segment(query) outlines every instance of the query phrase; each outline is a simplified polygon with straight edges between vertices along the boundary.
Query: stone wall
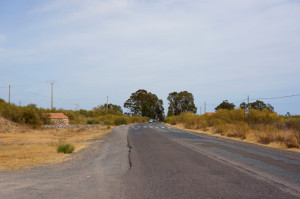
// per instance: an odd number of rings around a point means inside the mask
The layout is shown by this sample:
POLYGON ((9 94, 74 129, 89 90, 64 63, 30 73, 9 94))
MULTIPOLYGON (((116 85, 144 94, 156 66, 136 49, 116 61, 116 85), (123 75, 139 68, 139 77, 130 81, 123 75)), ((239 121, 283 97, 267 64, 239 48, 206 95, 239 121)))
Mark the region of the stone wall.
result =
POLYGON ((69 123, 69 119, 51 119, 51 121, 52 121, 54 125, 68 125, 69 123))

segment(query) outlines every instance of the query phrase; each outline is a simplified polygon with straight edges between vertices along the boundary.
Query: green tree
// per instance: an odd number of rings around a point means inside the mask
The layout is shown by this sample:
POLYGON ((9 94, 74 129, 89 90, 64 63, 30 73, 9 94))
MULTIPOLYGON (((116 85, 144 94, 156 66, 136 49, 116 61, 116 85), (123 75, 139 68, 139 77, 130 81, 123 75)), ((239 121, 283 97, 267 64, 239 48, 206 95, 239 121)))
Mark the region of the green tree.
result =
POLYGON ((216 111, 220 109, 225 109, 232 110, 236 107, 235 106, 233 103, 229 103, 228 100, 225 100, 215 108, 216 111))
POLYGON ((197 109, 196 107, 195 107, 193 94, 186 91, 182 91, 178 93, 176 92, 169 93, 168 98, 167 98, 169 102, 168 113, 167 115, 169 116, 178 115, 184 112, 189 112, 196 113, 197 109))
POLYGON ((244 102, 243 101, 240 105, 240 108, 244 108, 243 109, 248 106, 249 108, 255 109, 259 110, 268 109, 272 112, 274 112, 274 107, 270 104, 266 104, 262 101, 258 100, 257 101, 250 103, 248 104, 250 105, 248 105, 244 102))
POLYGON ((156 95, 146 91, 146 90, 141 89, 133 93, 132 93, 129 99, 124 103, 124 107, 130 110, 130 114, 133 115, 140 115, 142 116, 164 120, 164 114, 163 101, 156 96, 156 95))
POLYGON ((248 105, 244 102, 243 101, 240 105, 240 106, 241 109, 245 109, 247 106, 248 105))
POLYGON ((104 104, 99 106, 93 109, 96 110, 111 110, 117 112, 123 113, 123 111, 121 107, 121 106, 113 104, 110 104, 106 105, 108 104, 104 104))
POLYGON ((36 104, 28 104, 27 107, 33 109, 37 109, 37 108, 36 104))

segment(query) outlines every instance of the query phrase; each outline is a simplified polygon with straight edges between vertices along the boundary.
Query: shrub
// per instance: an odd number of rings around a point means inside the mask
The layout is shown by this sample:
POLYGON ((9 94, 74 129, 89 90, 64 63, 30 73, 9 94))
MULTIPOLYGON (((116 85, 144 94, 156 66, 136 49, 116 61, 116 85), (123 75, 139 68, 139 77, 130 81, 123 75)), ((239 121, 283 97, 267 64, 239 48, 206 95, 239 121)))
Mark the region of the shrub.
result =
POLYGON ((269 144, 271 141, 270 137, 266 135, 262 135, 260 136, 259 136, 257 141, 259 142, 257 143, 265 144, 269 144))
POLYGON ((216 126, 215 129, 215 133, 219 134, 224 135, 225 130, 224 125, 218 125, 220 126, 216 126))
POLYGON ((97 120, 87 120, 87 124, 99 124, 101 123, 97 120))
POLYGON ((169 116, 171 117, 167 117, 165 120, 167 124, 168 123, 172 125, 176 125, 177 124, 177 120, 178 116, 169 116))
POLYGON ((277 142, 284 142, 285 140, 285 138, 283 136, 279 135, 275 136, 275 137, 274 141, 277 142))
POLYGON ((107 126, 113 125, 113 121, 111 120, 106 120, 102 123, 105 125, 109 125, 107 126))
POLYGON ((118 126, 118 125, 127 124, 128 123, 126 118, 124 117, 119 117, 121 116, 117 117, 114 119, 114 124, 118 126))
POLYGON ((132 123, 142 123, 147 121, 146 118, 138 115, 134 115, 130 117, 132 123))
POLYGON ((42 124, 42 122, 39 116, 35 110, 34 109, 26 108, 23 111, 22 116, 21 116, 23 120, 24 123, 29 125, 35 128, 40 127, 42 124))
POLYGON ((292 119, 288 119, 287 122, 286 122, 289 127, 299 132, 300 132, 300 118, 290 118, 292 119))
POLYGON ((202 129, 202 130, 206 131, 208 126, 208 122, 203 118, 198 117, 196 122, 195 127, 197 129, 202 129))
POLYGON ((58 153, 62 153, 69 154, 73 152, 75 148, 72 144, 61 144, 57 147, 57 151, 58 153))
POLYGON ((291 134, 287 136, 286 137, 284 141, 285 145, 289 148, 299 148, 299 143, 296 137, 292 134, 291 134))

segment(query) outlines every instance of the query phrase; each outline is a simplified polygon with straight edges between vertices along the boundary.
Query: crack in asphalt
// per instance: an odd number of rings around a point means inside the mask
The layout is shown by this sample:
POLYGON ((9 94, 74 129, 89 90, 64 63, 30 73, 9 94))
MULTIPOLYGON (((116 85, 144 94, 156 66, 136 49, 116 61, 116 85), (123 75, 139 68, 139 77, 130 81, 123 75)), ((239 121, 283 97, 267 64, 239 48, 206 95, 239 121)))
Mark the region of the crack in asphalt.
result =
POLYGON ((128 135, 127 137, 127 141, 128 151, 128 157, 129 169, 128 169, 129 171, 132 167, 131 155, 132 145, 131 147, 130 143, 128 139, 128 135))

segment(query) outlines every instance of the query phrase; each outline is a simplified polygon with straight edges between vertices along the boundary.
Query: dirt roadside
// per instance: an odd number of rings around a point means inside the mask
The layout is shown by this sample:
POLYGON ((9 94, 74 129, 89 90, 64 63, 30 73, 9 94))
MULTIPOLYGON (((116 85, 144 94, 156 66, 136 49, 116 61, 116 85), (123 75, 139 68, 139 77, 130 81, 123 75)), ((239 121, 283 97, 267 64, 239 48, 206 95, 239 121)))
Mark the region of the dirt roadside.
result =
POLYGON ((100 198, 122 198, 122 194, 123 188, 119 179, 129 169, 128 152, 127 140, 128 126, 121 126, 113 129, 112 132, 102 138, 95 139, 93 143, 86 148, 72 155, 70 160, 57 164, 20 171, 8 172, 0 172, 0 198, 12 199, 27 198, 100 198))

